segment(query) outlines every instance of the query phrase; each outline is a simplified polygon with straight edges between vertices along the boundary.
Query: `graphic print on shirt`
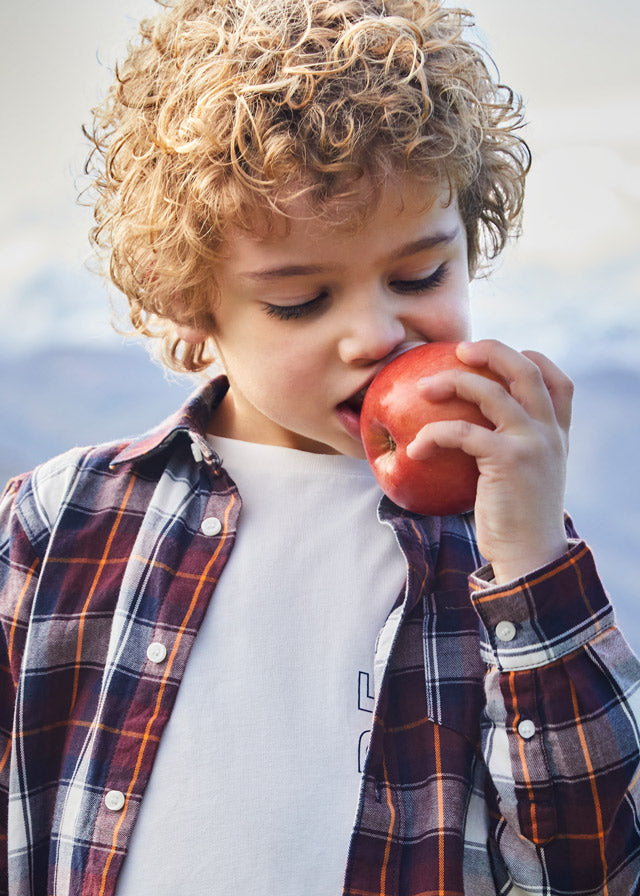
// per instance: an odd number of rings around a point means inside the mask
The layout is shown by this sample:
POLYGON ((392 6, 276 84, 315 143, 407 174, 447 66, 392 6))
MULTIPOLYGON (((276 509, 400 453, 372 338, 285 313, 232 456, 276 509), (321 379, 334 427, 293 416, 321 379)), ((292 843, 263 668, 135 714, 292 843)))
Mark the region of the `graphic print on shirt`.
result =
MULTIPOLYGON (((374 692, 370 674, 359 670, 358 677, 358 710, 367 713, 372 714, 374 710, 374 692)), ((358 742, 358 772, 361 774, 364 768, 365 761, 370 739, 371 728, 368 728, 360 734, 358 742)))

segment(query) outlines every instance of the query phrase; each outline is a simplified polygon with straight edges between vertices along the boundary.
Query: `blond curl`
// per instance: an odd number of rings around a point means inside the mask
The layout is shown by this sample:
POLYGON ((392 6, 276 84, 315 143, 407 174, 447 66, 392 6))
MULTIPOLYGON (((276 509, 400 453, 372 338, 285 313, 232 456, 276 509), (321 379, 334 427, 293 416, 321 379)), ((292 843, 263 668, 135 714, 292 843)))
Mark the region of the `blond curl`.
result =
POLYGON ((492 78, 483 54, 464 36, 473 21, 468 11, 445 8, 439 0, 182 0, 166 4, 159 17, 141 22, 139 41, 131 47, 104 102, 93 111, 87 172, 91 175, 95 221, 91 234, 95 246, 107 257, 111 279, 127 298, 133 330, 159 339, 165 363, 177 370, 199 371, 212 363, 205 345, 187 347, 176 337, 175 324, 194 325, 211 333, 215 327, 211 312, 216 264, 228 225, 251 228, 258 209, 284 213, 292 195, 306 194, 320 215, 334 215, 340 199, 356 195, 365 175, 372 184, 395 172, 406 171, 426 179, 445 178, 457 196, 468 239, 470 272, 499 254, 511 232, 517 232, 530 154, 519 134, 523 110, 515 94, 492 78))

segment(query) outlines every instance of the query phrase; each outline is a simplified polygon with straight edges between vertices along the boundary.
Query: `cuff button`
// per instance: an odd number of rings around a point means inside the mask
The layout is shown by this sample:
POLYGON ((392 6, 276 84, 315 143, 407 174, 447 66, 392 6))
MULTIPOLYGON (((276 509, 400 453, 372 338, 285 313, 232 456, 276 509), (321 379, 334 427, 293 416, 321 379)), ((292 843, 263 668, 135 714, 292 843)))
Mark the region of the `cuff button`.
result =
POLYGON ((117 812, 121 811, 125 804, 125 796, 120 790, 109 790, 105 797, 105 805, 110 811, 117 812))

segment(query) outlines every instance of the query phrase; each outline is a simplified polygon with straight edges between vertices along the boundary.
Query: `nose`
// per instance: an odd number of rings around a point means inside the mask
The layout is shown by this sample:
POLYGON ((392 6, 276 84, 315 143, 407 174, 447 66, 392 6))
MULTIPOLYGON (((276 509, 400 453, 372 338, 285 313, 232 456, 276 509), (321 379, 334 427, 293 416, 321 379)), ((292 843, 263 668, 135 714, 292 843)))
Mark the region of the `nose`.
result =
POLYGON ((365 366, 380 361, 397 348, 407 338, 404 324, 395 311, 392 304, 379 297, 371 296, 359 302, 353 313, 349 316, 345 331, 340 339, 339 346, 339 356, 345 364, 365 366))

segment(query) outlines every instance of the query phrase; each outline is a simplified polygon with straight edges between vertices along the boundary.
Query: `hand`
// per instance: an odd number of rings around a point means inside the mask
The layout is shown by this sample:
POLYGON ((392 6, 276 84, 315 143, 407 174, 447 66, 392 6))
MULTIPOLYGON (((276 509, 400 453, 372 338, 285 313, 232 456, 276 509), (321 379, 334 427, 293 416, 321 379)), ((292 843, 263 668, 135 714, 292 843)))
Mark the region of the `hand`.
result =
POLYGON ((484 416, 495 426, 494 430, 460 421, 445 421, 427 424, 408 447, 408 453, 416 459, 427 458, 435 446, 460 448, 477 459, 479 474, 475 510, 476 532, 480 552, 492 564, 496 583, 503 583, 531 572, 561 556, 567 549, 564 521, 564 497, 573 383, 561 370, 542 354, 529 351, 520 353, 496 340, 460 344, 457 354, 461 361, 472 367, 488 367, 503 378, 508 388, 472 372, 446 371, 422 380, 419 388, 431 400, 443 400, 455 395, 477 404, 484 416))

